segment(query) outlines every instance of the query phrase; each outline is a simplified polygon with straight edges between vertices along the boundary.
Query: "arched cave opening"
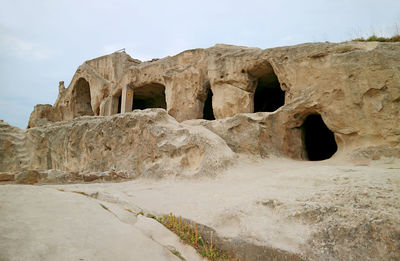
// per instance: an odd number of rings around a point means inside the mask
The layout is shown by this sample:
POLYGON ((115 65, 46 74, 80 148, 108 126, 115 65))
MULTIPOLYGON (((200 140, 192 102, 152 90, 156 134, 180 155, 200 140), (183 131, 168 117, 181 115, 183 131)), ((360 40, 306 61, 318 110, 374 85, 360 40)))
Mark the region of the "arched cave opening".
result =
POLYGON ((259 77, 258 76, 257 85, 254 95, 254 112, 272 112, 276 110, 280 107, 284 105, 285 97, 285 92, 280 88, 280 84, 278 79, 274 72, 269 72, 259 77))
POLYGON ((303 138, 306 152, 309 160, 314 161, 324 160, 330 158, 334 155, 337 150, 337 145, 332 131, 328 129, 323 120, 320 114, 312 114, 307 116, 302 126, 303 134, 303 138))
POLYGON ((75 102, 75 116, 82 116, 86 115, 93 116, 94 114, 91 104, 91 100, 90 89, 89 83, 84 78, 80 78, 77 82, 74 89, 74 96, 76 97, 75 102))
POLYGON ((215 120, 212 104, 212 100, 213 94, 211 88, 208 88, 207 91, 207 95, 206 99, 204 103, 203 112, 203 119, 208 120, 215 120))
POLYGON ((156 83, 152 83, 133 90, 133 97, 132 110, 138 109, 157 108, 161 108, 166 109, 165 86, 161 84, 156 83))

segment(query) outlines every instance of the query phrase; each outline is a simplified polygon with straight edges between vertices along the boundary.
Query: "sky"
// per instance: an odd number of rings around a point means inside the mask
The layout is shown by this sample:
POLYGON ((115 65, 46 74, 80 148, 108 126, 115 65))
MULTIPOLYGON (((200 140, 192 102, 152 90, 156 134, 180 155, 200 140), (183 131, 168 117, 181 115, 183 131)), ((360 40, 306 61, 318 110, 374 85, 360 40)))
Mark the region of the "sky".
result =
POLYGON ((0 0, 0 119, 20 128, 26 128, 30 114, 36 104, 54 104, 58 94, 58 82, 63 81, 68 86, 78 66, 85 61, 125 48, 127 53, 136 59, 148 60, 177 54, 188 49, 210 47, 218 43, 257 47, 264 49, 310 42, 340 42, 373 34, 388 36, 400 33, 400 0, 278 0, 240 0, 165 1, 107 0, 0 0))

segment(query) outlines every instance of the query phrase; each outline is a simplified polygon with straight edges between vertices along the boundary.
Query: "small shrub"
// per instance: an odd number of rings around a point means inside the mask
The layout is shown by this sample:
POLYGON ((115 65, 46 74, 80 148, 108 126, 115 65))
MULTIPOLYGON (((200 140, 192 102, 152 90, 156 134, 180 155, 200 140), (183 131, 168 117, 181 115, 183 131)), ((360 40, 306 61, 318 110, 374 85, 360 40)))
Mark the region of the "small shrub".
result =
POLYGON ((396 35, 392 37, 391 38, 391 42, 400 42, 400 34, 399 34, 397 35, 396 35))
MULTIPOLYGON (((168 214, 170 215, 155 219, 159 221, 159 222, 176 234, 177 234, 182 241, 192 246, 203 256, 211 260, 225 260, 229 257, 220 250, 215 247, 213 243, 213 233, 211 233, 211 238, 210 242, 205 241, 200 235, 196 221, 193 225, 189 222, 181 217, 177 217, 172 214, 168 214)), ((232 258, 231 258, 228 260, 237 260, 232 258)))
POLYGON ((146 217, 154 219, 157 219, 156 216, 153 215, 149 213, 145 215, 147 216, 146 217))
POLYGON ((352 41, 367 42, 377 41, 378 42, 400 42, 400 35, 398 34, 395 35, 389 38, 383 37, 379 37, 375 35, 371 35, 370 37, 366 38, 366 39, 362 37, 360 38, 353 39, 352 41))

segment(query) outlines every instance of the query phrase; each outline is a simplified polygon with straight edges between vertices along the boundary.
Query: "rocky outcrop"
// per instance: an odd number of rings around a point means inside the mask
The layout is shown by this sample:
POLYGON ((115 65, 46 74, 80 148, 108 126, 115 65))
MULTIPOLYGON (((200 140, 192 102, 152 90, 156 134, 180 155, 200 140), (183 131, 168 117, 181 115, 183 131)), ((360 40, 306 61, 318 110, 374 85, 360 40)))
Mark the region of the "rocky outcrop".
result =
MULTIPOLYGON (((41 126, 52 122, 63 121, 67 121, 80 116, 89 115, 100 115, 100 105, 104 99, 108 98, 115 85, 129 67, 140 63, 140 61, 132 58, 123 52, 119 52, 104 56, 84 62, 77 70, 68 88, 65 88, 63 80, 59 84, 59 94, 54 106, 48 105, 37 105, 32 113, 29 121, 28 128, 32 127, 41 126)), ((103 112, 101 115, 110 115, 103 112)))
POLYGON ((11 126, 4 122, 0 120, 0 171, 4 171, 13 170, 17 171, 26 169, 31 167, 30 163, 31 155, 29 154, 26 142, 26 132, 16 127, 11 126))
POLYGON ((30 119, 28 123, 28 128, 47 125, 57 121, 62 118, 60 113, 56 113, 53 106, 49 104, 39 104, 34 107, 33 113, 32 111, 30 118, 30 119))
MULTIPOLYGON (((29 168, 39 170, 53 169, 75 171, 89 171, 130 170, 132 176, 142 175, 155 177, 168 176, 212 175, 217 169, 222 169, 235 158, 234 154, 222 139, 205 128, 199 127, 190 127, 180 124, 162 109, 153 109, 105 117, 81 117, 68 122, 61 122, 44 127, 30 128, 23 134, 28 143, 23 148, 29 151, 29 168)), ((15 160, 21 156, 17 141, 10 144, 10 150, 1 153, 3 157, 16 155, 15 160), (12 147, 16 147, 15 151, 11 151, 12 147)), ((8 164, 5 158, 1 170, 6 171, 19 170, 12 164, 8 164)))
POLYGON ((170 253, 150 240, 158 231, 146 229, 146 236, 114 219, 134 224, 136 220, 127 219, 126 203, 148 209, 157 214, 175 213, 215 229, 221 246, 249 260, 258 260, 263 256, 285 260, 397 260, 399 256, 399 196, 397 192, 400 151, 400 47, 399 43, 319 43, 269 49, 219 45, 206 49, 189 50, 172 57, 143 62, 133 59, 123 52, 105 56, 88 61, 79 67, 67 89, 61 81, 55 105, 39 105, 34 108, 27 130, 21 130, 0 121, 0 182, 16 184, 0 188, 1 210, 7 210, 0 225, 4 232, 0 236, 0 259, 15 256, 39 260, 43 256, 50 259, 99 258, 96 253, 79 256, 88 241, 80 240, 92 232, 95 242, 101 242, 105 234, 126 240, 98 244, 100 257, 119 256, 127 258, 174 260, 170 253), (112 184, 68 185, 69 192, 106 199, 121 206, 95 206, 87 199, 81 201, 73 196, 64 197, 65 188, 55 191, 39 186, 25 190, 20 184, 86 183, 127 181, 139 177, 165 178, 152 182, 141 179, 131 182, 112 184), (39 241, 30 240, 47 229, 48 223, 38 221, 46 218, 32 207, 57 214, 50 224, 58 229, 64 224, 76 228, 66 233, 80 233, 78 243, 68 240, 65 249, 50 243, 66 235, 63 229, 52 231, 39 241), (123 251, 134 245, 136 240, 155 249, 152 257, 146 250, 142 257, 123 251), (18 252, 11 239, 19 238, 23 249, 43 249, 34 253, 28 251, 18 252), (94 215, 81 217, 75 203, 80 204, 94 215), (73 214, 74 221, 66 219, 59 206, 73 214), (300 160, 332 160, 318 163, 280 159, 276 157, 300 160), (74 220, 91 220, 95 226, 83 226, 74 220), (22 223, 35 228, 25 237, 26 228, 17 226, 22 223), (102 250, 110 245, 115 248, 111 254, 102 250), (188 177, 214 176, 192 181, 188 177), (109 228, 97 231, 98 226, 109 228))
POLYGON ((400 157, 400 128, 398 123, 400 107, 400 75, 398 67, 400 63, 400 47, 399 43, 348 42, 339 44, 325 43, 306 44, 262 50, 260 49, 226 45, 219 45, 206 49, 189 50, 172 57, 143 62, 131 58, 123 52, 113 54, 88 61, 79 67, 67 90, 60 82, 60 94, 54 106, 44 105, 37 106, 31 116, 29 127, 40 126, 53 122, 69 120, 84 115, 111 115, 130 111, 135 108, 162 107, 178 121, 217 118, 218 122, 206 122, 200 123, 227 140, 228 144, 241 143, 232 146, 238 150, 260 155, 275 154, 298 159, 308 159, 310 154, 306 147, 304 128, 308 115, 320 115, 323 122, 333 134, 338 153, 344 157, 377 159, 383 156, 400 157), (234 133, 253 123, 254 134, 240 132, 248 137, 239 137, 234 133), (258 115, 234 116, 241 113, 254 113, 258 115))

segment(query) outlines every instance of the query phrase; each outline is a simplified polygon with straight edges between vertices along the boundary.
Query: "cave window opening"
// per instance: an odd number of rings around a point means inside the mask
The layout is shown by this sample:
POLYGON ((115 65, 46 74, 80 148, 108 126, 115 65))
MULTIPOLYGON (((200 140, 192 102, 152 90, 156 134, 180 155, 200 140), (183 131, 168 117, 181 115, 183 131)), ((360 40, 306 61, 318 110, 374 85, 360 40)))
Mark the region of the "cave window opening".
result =
POLYGON ((304 144, 308 159, 311 161, 316 161, 325 160, 330 158, 334 155, 337 150, 337 145, 332 131, 328 129, 323 120, 320 114, 312 114, 307 116, 302 126, 304 144))
POLYGON ((276 75, 272 72, 262 76, 258 78, 257 82, 257 86, 254 95, 254 112, 272 112, 284 105, 285 97, 285 92, 280 88, 280 84, 278 79, 276 75))
POLYGON ((207 91, 207 95, 206 99, 204 103, 203 112, 203 119, 208 120, 215 120, 212 104, 212 100, 213 94, 211 88, 208 88, 207 91))
POLYGON ((143 110, 149 108, 161 108, 166 109, 165 86, 160 84, 155 83, 151 83, 143 86, 139 88, 134 89, 133 94, 132 110, 139 109, 143 110))
POLYGON ((84 78, 80 78, 77 82, 74 89, 76 99, 75 106, 75 112, 76 116, 82 116, 86 115, 93 116, 94 114, 91 104, 91 100, 90 87, 88 82, 84 78))
POLYGON ((122 101, 122 95, 120 94, 118 98, 118 106, 117 113, 120 114, 121 113, 122 101))

